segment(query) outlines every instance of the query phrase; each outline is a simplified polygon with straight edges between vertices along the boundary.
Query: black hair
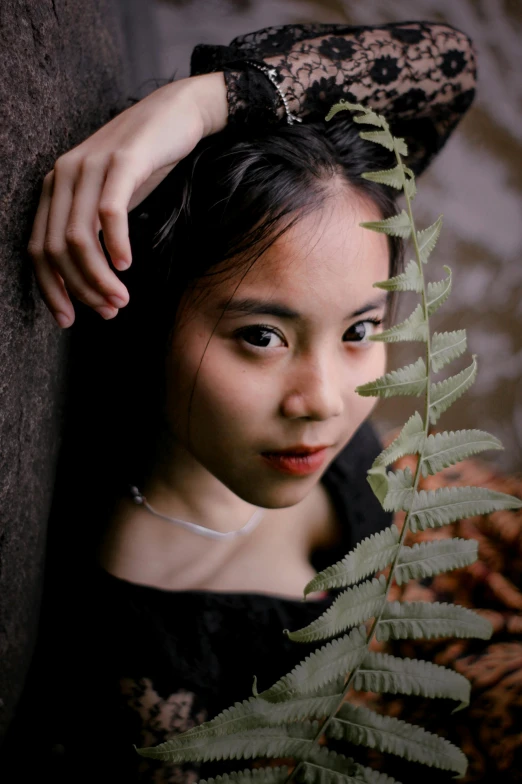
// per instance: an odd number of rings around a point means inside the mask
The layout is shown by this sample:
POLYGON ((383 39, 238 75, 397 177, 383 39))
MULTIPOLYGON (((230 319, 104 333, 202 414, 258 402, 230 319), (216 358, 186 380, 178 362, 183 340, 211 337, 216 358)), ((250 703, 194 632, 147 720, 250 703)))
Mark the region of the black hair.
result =
MULTIPOLYGON (((250 268, 275 239, 306 214, 318 209, 339 184, 373 203, 383 219, 396 213, 395 194, 390 188, 361 178, 362 173, 395 165, 388 150, 359 138, 359 128, 351 122, 335 118, 332 122, 288 126, 248 139, 235 138, 225 131, 201 142, 130 216, 133 265, 121 277, 130 290, 130 302, 113 321, 102 322, 99 316, 83 308, 73 350, 72 431, 71 448, 83 459, 74 461, 86 498, 85 510, 89 507, 90 493, 95 493, 97 505, 107 511, 129 484, 139 484, 147 471, 163 421, 164 379, 165 362, 182 295, 201 279, 207 280, 250 268)), ((398 274, 402 263, 402 240, 389 237, 390 275, 398 274)), ((66 475, 74 462, 68 459, 65 466, 66 475)), ((76 484, 68 480, 67 491, 76 484)))

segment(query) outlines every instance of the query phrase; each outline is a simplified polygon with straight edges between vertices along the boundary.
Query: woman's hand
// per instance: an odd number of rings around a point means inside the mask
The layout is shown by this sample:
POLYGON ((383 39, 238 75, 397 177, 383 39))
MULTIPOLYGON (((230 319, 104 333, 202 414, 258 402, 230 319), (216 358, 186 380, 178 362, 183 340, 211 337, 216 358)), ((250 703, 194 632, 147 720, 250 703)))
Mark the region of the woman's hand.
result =
POLYGON ((108 265, 97 235, 102 229, 105 244, 114 266, 119 271, 127 269, 132 262, 128 231, 127 213, 141 202, 196 145, 204 137, 226 126, 228 107, 223 73, 211 73, 174 82, 162 87, 116 117, 79 145, 59 158, 54 167, 45 177, 28 249, 43 298, 60 327, 68 327, 74 322, 74 310, 69 294, 96 310, 106 319, 113 318, 128 301, 128 291, 108 265))

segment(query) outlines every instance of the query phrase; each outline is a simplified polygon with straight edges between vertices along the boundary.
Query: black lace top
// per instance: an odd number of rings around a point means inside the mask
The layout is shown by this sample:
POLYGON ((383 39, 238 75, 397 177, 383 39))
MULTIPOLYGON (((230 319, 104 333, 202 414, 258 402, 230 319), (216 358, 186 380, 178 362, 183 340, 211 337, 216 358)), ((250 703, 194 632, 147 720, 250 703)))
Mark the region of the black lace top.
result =
POLYGON ((423 170, 443 145, 473 100, 476 76, 474 52, 469 37, 449 25, 427 22, 403 22, 370 27, 335 24, 290 25, 268 28, 236 38, 227 46, 199 45, 193 51, 191 69, 192 75, 224 70, 229 106, 229 126, 241 134, 247 129, 267 128, 287 121, 288 114, 280 94, 262 69, 275 68, 274 78, 286 100, 289 114, 302 119, 322 119, 333 104, 341 99, 365 104, 386 115, 394 133, 406 138, 410 150, 409 163, 417 173, 423 170))
MULTIPOLYGON (((318 646, 293 643, 283 633, 283 629, 298 629, 319 616, 339 593, 336 589, 321 599, 306 601, 260 593, 161 590, 120 580, 98 567, 88 576, 82 575, 77 585, 64 586, 47 610, 29 684, 6 749, 11 760, 12 778, 2 770, 2 784, 48 780, 55 784, 157 782, 188 784, 217 773, 250 766, 245 760, 175 766, 140 757, 132 747, 153 746, 208 719, 230 705, 251 695, 253 676, 257 674, 259 691, 268 687, 318 646)), ((369 424, 364 424, 348 445, 330 465, 321 479, 333 500, 341 528, 337 545, 313 551, 310 560, 317 572, 341 559, 358 541, 391 524, 390 515, 381 509, 366 481, 366 472, 381 448, 369 424)))

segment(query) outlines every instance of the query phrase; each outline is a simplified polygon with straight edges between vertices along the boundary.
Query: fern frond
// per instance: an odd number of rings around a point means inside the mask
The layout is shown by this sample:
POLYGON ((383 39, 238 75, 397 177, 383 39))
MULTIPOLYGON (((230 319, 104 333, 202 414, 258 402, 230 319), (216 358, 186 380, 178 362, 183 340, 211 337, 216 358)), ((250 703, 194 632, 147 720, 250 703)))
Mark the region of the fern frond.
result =
POLYGON ((407 511, 410 509, 414 496, 413 483, 414 485, 414 477, 410 469, 405 469, 387 473, 388 483, 388 490, 382 503, 383 507, 386 511, 397 511, 402 510, 407 511))
POLYGON ((275 727, 282 724, 296 722, 309 718, 320 718, 325 716, 336 709, 342 697, 345 678, 336 680, 336 690, 323 689, 332 693, 294 698, 275 704, 264 699, 262 694, 237 703, 226 709, 211 720, 196 726, 187 731, 183 735, 184 742, 196 736, 208 738, 233 734, 245 730, 249 730, 261 727, 275 727))
POLYGON ((384 641, 390 639, 412 639, 423 638, 427 639, 452 636, 464 638, 471 638, 490 639, 492 632, 491 623, 477 613, 462 606, 437 602, 433 603, 419 602, 399 602, 395 601, 386 603, 376 629, 376 636, 379 641, 384 641))
POLYGON ((439 237, 442 226, 443 215, 440 215, 436 221, 431 226, 426 229, 416 233, 420 259, 423 263, 427 263, 428 259, 436 244, 439 237))
POLYGON ((402 168, 399 166, 393 167, 395 168, 380 171, 364 172, 361 176, 362 178, 370 181, 383 184, 388 185, 398 190, 402 190, 403 184, 402 168))
POLYGON ((431 352, 430 359, 433 372, 439 372, 445 365, 465 352, 467 345, 466 330, 458 330, 456 331, 439 333, 435 332, 432 336, 431 341, 431 352))
POLYGON ((251 769, 250 768, 240 771, 234 771, 206 779, 200 779, 198 784, 283 784, 289 773, 289 766, 280 766, 274 767, 268 766, 263 768, 251 769))
MULTIPOLYGON (((349 102, 342 98, 337 103, 332 106, 325 118, 327 122, 331 120, 338 112, 346 110, 355 111, 359 111, 365 114, 372 111, 360 103, 353 103, 349 102)), ((355 116, 353 119, 355 120, 355 116)))
POLYGON ((399 539, 399 531, 395 524, 362 540, 351 552, 340 561, 317 574, 306 586, 304 590, 305 596, 316 591, 343 587, 355 584, 369 575, 381 570, 390 564, 397 552, 399 539))
POLYGON ((374 616, 381 606, 386 589, 386 579, 382 576, 378 579, 374 579, 348 589, 338 596, 330 606, 322 615, 307 626, 294 632, 284 631, 290 639, 296 642, 312 642, 327 639, 374 616))
POLYGON ((352 116, 355 123, 370 124, 382 128, 387 127, 387 124, 380 115, 370 110, 366 109, 364 115, 352 116))
POLYGON ((366 652, 366 631, 364 626, 353 628, 348 635, 330 642, 313 652, 300 663, 289 673, 281 678, 271 687, 261 693, 262 698, 270 702, 279 702, 312 693, 324 685, 345 675, 357 665, 366 652))
POLYGON ((390 151, 393 150, 393 138, 390 132, 385 130, 381 130, 379 131, 374 131, 362 132, 359 134, 361 139, 373 142, 379 144, 383 146, 390 151))
POLYGON ((507 509, 514 509, 522 507, 522 501, 512 496, 485 488, 472 486, 470 487, 444 487, 431 491, 420 490, 416 495, 410 518, 410 529, 414 532, 428 528, 434 528, 477 515, 485 515, 495 511, 507 509))
POLYGON ((162 760, 174 764, 181 764, 191 761, 202 762, 211 760, 265 757, 293 757, 299 760, 307 757, 312 746, 319 727, 319 722, 299 722, 301 723, 275 727, 264 727, 238 732, 233 735, 223 735, 211 737, 204 735, 188 735, 184 733, 154 747, 137 749, 139 754, 144 757, 162 760))
POLYGON ((431 424, 436 424, 440 416, 444 412, 471 387, 475 380, 477 372, 476 354, 473 358, 472 364, 457 374, 443 381, 431 384, 431 393, 429 412, 429 416, 431 424))
POLYGON ((389 446, 378 455, 373 464, 374 467, 390 465, 403 456, 417 454, 420 450, 425 440, 425 430, 424 423, 420 414, 416 411, 409 419, 403 427, 399 434, 389 446))
POLYGON ((402 395, 403 396, 418 396, 424 393, 427 385, 426 366, 423 359, 419 358, 415 363, 390 372, 369 383, 357 387, 355 391, 362 396, 370 396, 389 397, 402 395))
POLYGON ((320 746, 315 748, 309 759, 303 765, 303 773, 297 779, 304 784, 400 784, 385 774, 374 771, 357 763, 351 758, 338 753, 324 746, 320 746))
POLYGON ((428 325, 425 319, 423 307, 419 304, 407 319, 400 323, 382 332, 369 337, 370 341, 392 342, 411 341, 419 341, 426 342, 428 338, 428 325))
POLYGON ((445 698, 459 701, 459 708, 465 707, 469 702, 471 686, 467 678, 454 671, 427 661, 407 658, 399 658, 391 655, 373 652, 369 652, 362 663, 353 680, 353 686, 356 690, 420 696, 430 698, 445 698))
POLYGON ((397 755, 409 760, 445 770, 451 770, 463 775, 467 767, 467 759, 459 749, 448 741, 419 727, 398 719, 378 714, 367 708, 345 702, 326 730, 326 735, 338 740, 344 739, 355 745, 362 745, 397 755))
POLYGON ((428 283, 427 288, 427 303, 428 315, 433 315, 447 299, 451 293, 452 281, 452 274, 451 270, 448 266, 444 265, 444 270, 448 273, 448 277, 440 281, 428 283))
MULTIPOLYGON (((411 227, 407 213, 403 209, 400 213, 389 218, 379 221, 361 222, 359 226, 378 232, 393 236, 401 237, 405 239, 409 237, 411 233, 411 227)), ((375 135, 381 133, 377 131, 375 135)))
POLYGON ((464 567, 476 561, 478 554, 478 543, 474 539, 452 538, 428 542, 415 543, 412 547, 402 546, 394 575, 396 582, 400 585, 411 579, 421 580, 440 573, 464 567))
POLYGON ((403 273, 388 279, 384 281, 380 281, 373 284, 373 287, 391 291, 412 291, 418 293, 423 292, 423 279, 418 265, 414 260, 410 260, 403 273))
POLYGON ((423 476, 433 475, 445 468, 452 466, 472 455, 491 449, 503 449, 501 442, 486 431, 478 430, 460 430, 433 434, 427 437, 423 452, 421 467, 423 476))

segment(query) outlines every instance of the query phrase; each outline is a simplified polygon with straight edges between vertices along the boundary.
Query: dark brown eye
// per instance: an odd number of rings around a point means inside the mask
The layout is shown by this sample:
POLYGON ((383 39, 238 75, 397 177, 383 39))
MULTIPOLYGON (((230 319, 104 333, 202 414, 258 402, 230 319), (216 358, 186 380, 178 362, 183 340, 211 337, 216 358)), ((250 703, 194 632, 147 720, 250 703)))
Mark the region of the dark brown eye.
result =
POLYGON ((241 330, 238 334, 239 337, 249 344, 258 348, 273 348, 277 347, 277 343, 273 341, 271 343, 272 338, 277 338, 282 339, 274 329, 260 325, 254 325, 241 330))
POLYGON ((368 337, 376 333, 376 328, 382 323, 382 319, 372 319, 364 321, 358 322, 350 327, 345 334, 346 339, 351 342, 367 342, 368 337))

